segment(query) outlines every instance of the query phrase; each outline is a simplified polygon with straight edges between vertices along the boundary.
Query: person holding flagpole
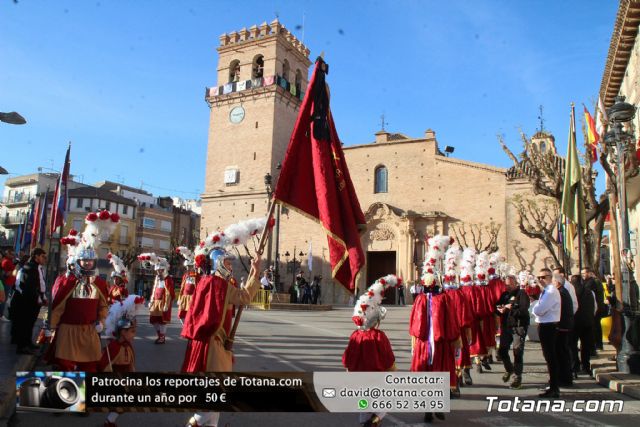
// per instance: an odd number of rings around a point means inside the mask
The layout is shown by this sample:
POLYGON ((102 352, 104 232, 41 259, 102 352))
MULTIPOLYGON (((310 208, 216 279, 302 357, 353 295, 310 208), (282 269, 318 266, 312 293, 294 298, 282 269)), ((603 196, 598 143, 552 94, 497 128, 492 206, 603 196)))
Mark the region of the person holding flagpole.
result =
MULTIPOLYGON (((243 245, 253 236, 259 233, 265 234, 266 218, 245 221, 229 226, 222 232, 210 234, 201 245, 195 259, 196 265, 204 265, 203 257, 208 257, 211 262, 211 271, 201 275, 196 287, 190 307, 186 314, 182 334, 188 341, 182 366, 182 372, 230 372, 233 368, 233 354, 231 350, 239 316, 233 319, 232 310, 233 306, 241 307, 249 303, 258 291, 260 286, 259 276, 261 259, 261 249, 257 251, 251 263, 251 269, 245 286, 239 289, 232 284, 234 255, 228 250, 234 245, 243 245)), ((192 427, 217 426, 220 416, 219 412, 200 412, 194 414, 185 425, 192 427)))

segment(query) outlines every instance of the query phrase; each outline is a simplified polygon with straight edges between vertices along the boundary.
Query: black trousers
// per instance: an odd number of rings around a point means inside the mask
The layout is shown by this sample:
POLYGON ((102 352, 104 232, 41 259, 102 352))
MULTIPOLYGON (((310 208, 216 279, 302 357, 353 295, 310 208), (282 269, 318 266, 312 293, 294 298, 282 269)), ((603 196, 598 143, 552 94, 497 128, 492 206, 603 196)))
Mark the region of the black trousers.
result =
POLYGON ((543 353, 547 366, 549 377, 549 383, 552 391, 559 391, 559 365, 556 352, 556 338, 557 332, 556 327, 556 323, 542 323, 538 325, 538 333, 543 353))
POLYGON ((510 372, 515 373, 516 376, 521 377, 523 370, 523 359, 527 327, 507 328, 501 330, 499 349, 499 354, 502 360, 506 372, 510 372), (509 353, 509 347, 513 345, 514 362, 512 364, 509 353))
POLYGON ((24 299, 21 294, 16 293, 12 302, 10 309, 10 318, 12 322, 11 327, 11 343, 16 344, 18 349, 32 345, 33 328, 37 319, 40 310, 40 306, 24 299))
POLYGON ((577 372, 581 368, 585 370, 590 370, 590 362, 591 352, 594 347, 594 325, 587 322, 576 322, 574 328, 572 335, 573 340, 572 344, 573 358, 573 369, 577 372), (580 349, 578 353, 578 341, 580 341, 580 349))
POLYGON ((559 374, 558 378, 560 383, 565 384, 570 384, 573 380, 573 372, 572 367, 573 355, 569 344, 571 331, 558 330, 556 334, 556 341, 555 348, 558 364, 559 374))
POLYGON ((593 327, 593 333, 594 331, 593 337, 594 349, 603 349, 603 343, 602 332, 601 321, 602 317, 599 315, 595 317, 595 321, 593 327))

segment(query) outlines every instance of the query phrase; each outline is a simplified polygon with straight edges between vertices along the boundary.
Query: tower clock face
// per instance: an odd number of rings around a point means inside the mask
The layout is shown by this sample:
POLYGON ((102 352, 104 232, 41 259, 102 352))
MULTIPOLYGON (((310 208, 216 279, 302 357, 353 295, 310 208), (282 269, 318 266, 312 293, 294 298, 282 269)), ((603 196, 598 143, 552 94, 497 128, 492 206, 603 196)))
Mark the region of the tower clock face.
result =
POLYGON ((241 106, 236 106, 230 111, 229 118, 230 122, 236 124, 242 122, 245 116, 245 111, 243 107, 241 106))

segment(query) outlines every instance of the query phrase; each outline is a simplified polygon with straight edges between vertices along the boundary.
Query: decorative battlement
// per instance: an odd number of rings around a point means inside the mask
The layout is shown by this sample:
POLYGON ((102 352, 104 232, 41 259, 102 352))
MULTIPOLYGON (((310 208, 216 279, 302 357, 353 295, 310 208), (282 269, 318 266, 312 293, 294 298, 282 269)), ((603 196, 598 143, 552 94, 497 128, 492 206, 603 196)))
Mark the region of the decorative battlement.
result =
POLYGON ((272 35, 281 35, 288 41, 301 53, 307 58, 309 58, 310 50, 285 27, 280 23, 278 19, 276 19, 269 24, 263 22, 260 26, 254 25, 248 29, 244 28, 238 31, 222 34, 219 38, 220 42, 220 46, 225 46, 257 40, 272 35))

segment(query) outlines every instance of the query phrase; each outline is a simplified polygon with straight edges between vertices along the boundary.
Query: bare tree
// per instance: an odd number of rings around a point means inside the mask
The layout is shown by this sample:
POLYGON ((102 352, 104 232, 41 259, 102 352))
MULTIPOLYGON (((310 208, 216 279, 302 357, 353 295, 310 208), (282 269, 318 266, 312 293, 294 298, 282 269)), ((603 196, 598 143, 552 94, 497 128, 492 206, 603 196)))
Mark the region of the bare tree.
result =
POLYGON ((478 252, 485 251, 494 252, 499 249, 497 239, 501 228, 501 224, 496 224, 493 220, 489 224, 481 223, 472 223, 460 222, 451 224, 450 227, 457 242, 463 247, 473 248, 478 252))
POLYGON ((122 260, 125 266, 126 266, 129 270, 133 263, 137 261, 137 257, 139 254, 139 252, 137 248, 133 246, 129 246, 126 251, 121 251, 120 255, 119 256, 122 260))
MULTIPOLYGON (((508 178, 522 178, 528 180, 532 187, 533 194, 526 197, 514 198, 511 202, 519 214, 519 229, 528 237, 540 240, 549 251, 554 260, 559 264, 558 251, 560 243, 554 237, 554 231, 557 227, 559 211, 562 200, 564 180, 565 159, 552 150, 543 150, 521 131, 520 132, 523 150, 517 158, 508 147, 502 135, 498 135, 498 140, 503 150, 513 163, 513 167, 508 173, 508 178), (544 200, 537 196, 544 196, 555 203, 534 200, 544 200), (539 211, 542 205, 546 212, 539 211)), ((583 155, 581 160, 582 172, 581 183, 583 191, 586 213, 587 230, 585 232, 583 259, 586 265, 597 270, 605 218, 610 206, 605 193, 597 198, 595 184, 595 174, 589 157, 583 155)), ((605 143, 599 146, 605 150, 600 159, 604 169, 609 175, 613 172, 607 160, 605 143)), ((584 125, 583 124, 584 152, 589 153, 590 148, 584 125)))
POLYGON ((561 244, 554 236, 554 230, 558 221, 559 209, 557 201, 551 197, 537 196, 525 193, 513 196, 510 201, 518 213, 518 225, 521 233, 530 238, 540 240, 549 251, 556 265, 561 265, 560 259, 558 258, 557 254, 561 244))

